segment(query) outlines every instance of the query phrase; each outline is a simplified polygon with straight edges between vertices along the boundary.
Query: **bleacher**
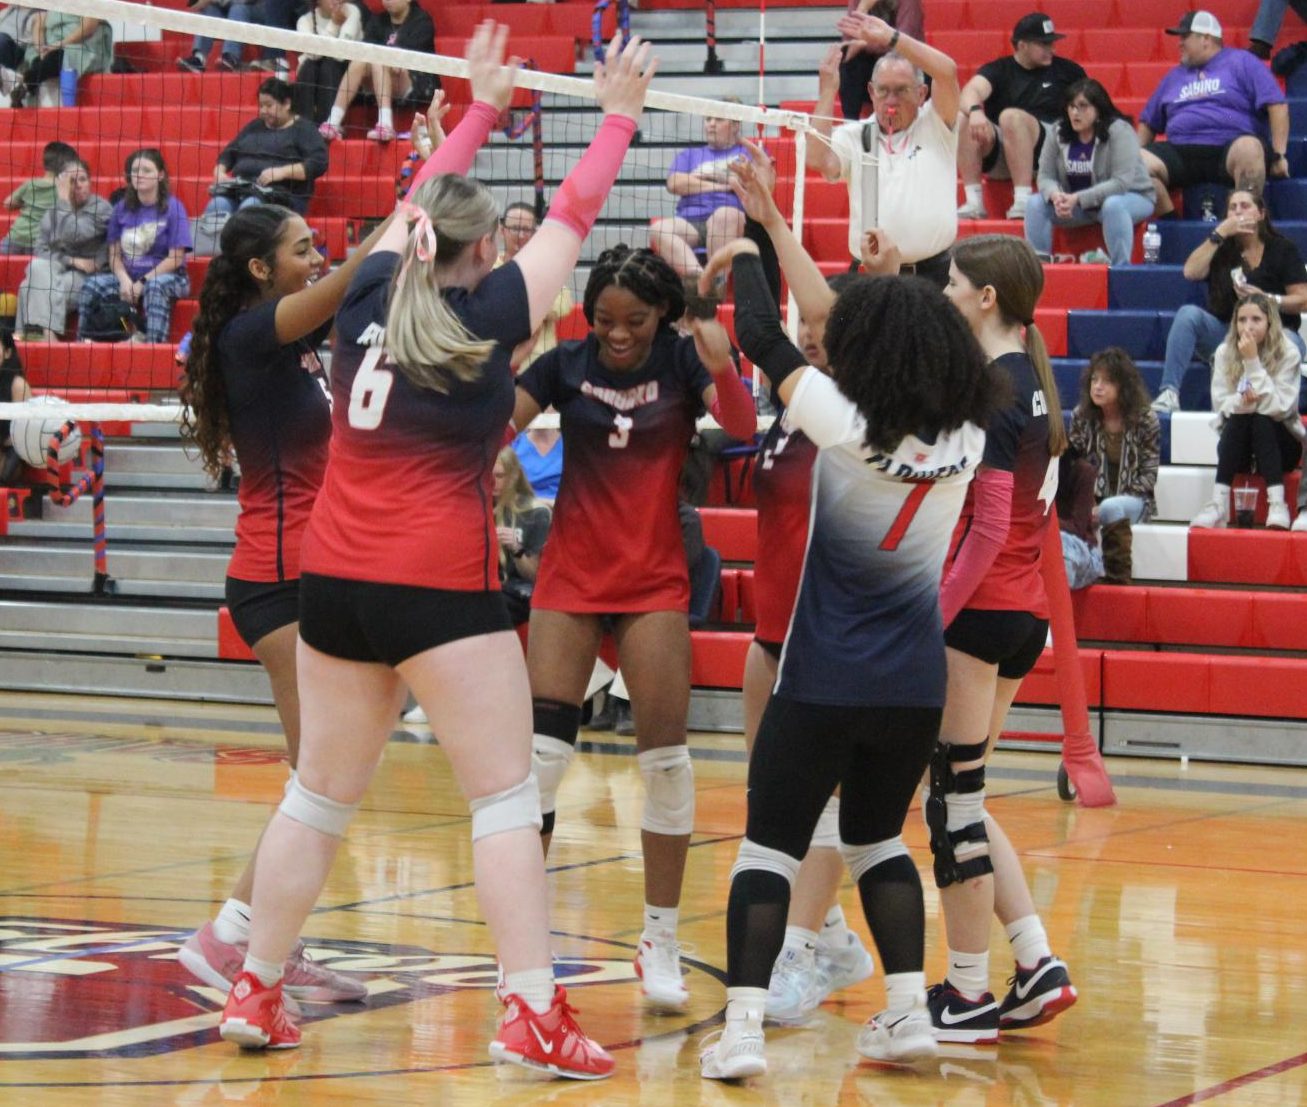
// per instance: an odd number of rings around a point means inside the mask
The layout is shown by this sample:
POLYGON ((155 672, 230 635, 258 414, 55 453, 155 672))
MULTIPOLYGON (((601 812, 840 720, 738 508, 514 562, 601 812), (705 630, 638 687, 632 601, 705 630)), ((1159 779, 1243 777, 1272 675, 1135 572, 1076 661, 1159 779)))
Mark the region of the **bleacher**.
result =
MULTIPOLYGON (((1307 579, 1307 536, 1252 530, 1189 532, 1186 522, 1210 494, 1215 461, 1205 368, 1196 365, 1185 379, 1181 411, 1164 418, 1157 519, 1135 531, 1135 586, 1096 586, 1075 597, 1081 657, 1093 720, 1110 750, 1307 762, 1290 735, 1307 713, 1307 622, 1298 616, 1307 579)), ((119 594, 91 608, 83 596, 90 578, 89 504, 45 509, 44 519, 0 518, 0 634, 6 687, 70 687, 267 701, 266 684, 219 608, 236 504, 229 493, 211 492, 168 430, 136 426, 110 443, 107 458, 110 569, 119 594)), ((87 78, 75 108, 0 111, 0 138, 10 151, 0 188, 33 174, 43 143, 58 136, 74 142, 93 167, 99 192, 120 178, 125 155, 139 144, 158 144, 192 216, 200 212, 216 152, 252 114, 259 74, 177 73, 173 61, 189 40, 166 33, 161 41, 125 43, 121 50, 142 73, 87 78), (136 109, 161 99, 175 107, 163 113, 136 109)), ((964 81, 982 63, 1005 52, 1012 23, 1036 5, 1070 36, 1057 47, 1103 82, 1123 109, 1135 114, 1175 58, 1175 40, 1161 33, 1185 6, 1214 10, 1227 29, 1227 44, 1244 45, 1257 0, 1045 0, 926 0, 927 38, 958 60, 964 81)), ((1064 404, 1072 405, 1088 355, 1109 344, 1126 346, 1155 391, 1167 329, 1177 307, 1202 295, 1180 275, 1180 263, 1208 228, 1194 217, 1199 197, 1181 197, 1185 218, 1163 225, 1162 265, 1121 269, 1079 264, 1050 266, 1038 320, 1053 357, 1064 404)), ((695 713, 700 726, 721 718, 713 706, 738 690, 753 617, 754 523, 747 458, 722 468, 704 528, 726 563, 712 625, 694 632, 695 713)), ((750 0, 719 0, 718 49, 728 73, 705 78, 701 5, 691 0, 646 0, 631 23, 659 45, 659 86, 698 95, 756 98, 757 12, 750 0)), ((88 388, 138 398, 170 396, 178 378, 171 346, 69 343, 23 343, 22 351, 34 388, 84 399, 88 388)), ((362 141, 366 115, 350 115, 348 138, 331 146, 331 170, 319 183, 308 217, 333 257, 343 256, 371 218, 388 211, 403 147, 362 141)), ((454 53, 480 17, 508 18, 514 49, 552 72, 588 72, 591 4, 567 2, 551 4, 433 6, 441 52, 454 53)), ((814 67, 838 10, 769 9, 767 100, 793 109, 811 106, 814 67)), ((803 242, 826 271, 846 267, 846 189, 808 175, 803 242)), ((1272 182, 1268 194, 1277 225, 1307 252, 1307 98, 1291 98, 1293 180, 1272 182)), ((661 198, 665 154, 698 138, 695 121, 659 113, 642 122, 643 157, 624 171, 624 181, 661 198)), ((498 135, 478 159, 476 173, 503 197, 529 176, 530 151, 498 135)), ((570 124, 587 113, 546 99, 547 186, 553 188, 581 144, 570 124)), ((1019 726, 1056 732, 1056 688, 1048 655, 1021 689, 1019 726)), ((583 286, 588 259, 615 240, 642 241, 642 226, 626 212, 605 212, 582 258, 575 287, 583 286)), ((1078 254, 1102 242, 1095 227, 1056 232, 1055 252, 1078 254)), ((1019 221, 964 221, 959 234, 1023 233, 1019 221)), ((793 182, 792 142, 768 140, 782 158, 781 199, 788 202, 793 182)), ((17 289, 27 258, 0 258, 0 291, 17 289)), ((986 184, 988 209, 1007 210, 1011 185, 986 184)), ((173 335, 183 333, 194 310, 194 298, 178 303, 173 335)), ((456 117, 467 96, 463 82, 449 81, 456 117)), ((206 261, 191 262, 192 298, 200 288, 206 261)), ((585 333, 579 312, 560 329, 564 335, 585 333)), ((1291 14, 1283 39, 1307 36, 1291 14)))

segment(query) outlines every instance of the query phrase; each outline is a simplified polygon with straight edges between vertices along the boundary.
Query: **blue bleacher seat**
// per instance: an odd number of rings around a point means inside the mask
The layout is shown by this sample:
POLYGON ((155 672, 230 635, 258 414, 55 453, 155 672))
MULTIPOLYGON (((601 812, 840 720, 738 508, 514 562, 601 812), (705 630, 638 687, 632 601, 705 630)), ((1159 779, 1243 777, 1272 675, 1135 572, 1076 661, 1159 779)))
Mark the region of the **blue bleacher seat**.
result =
POLYGON ((1126 310, 1104 311, 1070 310, 1067 316, 1067 352, 1069 357, 1086 358, 1105 346, 1121 346, 1136 360, 1158 360, 1164 355, 1166 338, 1175 313, 1152 310, 1126 310))
MULTIPOLYGON (((1172 265, 1182 265, 1198 244, 1212 229, 1212 224, 1191 220, 1163 220, 1158 224, 1162 237, 1160 257, 1161 262, 1172 265)), ((1307 257, 1307 221, 1276 219, 1275 226, 1278 231, 1293 240, 1303 254, 1307 257)))
POLYGON ((1224 217, 1228 204, 1228 195, 1230 190, 1223 185, 1214 183, 1205 183, 1182 189, 1183 214, 1186 219, 1192 220, 1201 219, 1205 208, 1210 207, 1211 212, 1219 219, 1224 217))
POLYGON ((1182 265, 1159 265, 1149 266, 1112 267, 1109 271, 1109 308, 1141 310, 1173 310, 1186 303, 1206 304, 1206 285, 1202 282, 1189 282, 1183 276, 1182 265))
POLYGON ((1271 213, 1277 227, 1284 221, 1300 221, 1307 220, 1307 180, 1296 179, 1268 180, 1266 194, 1271 213))
POLYGON ((1290 116, 1290 134, 1296 136, 1307 135, 1307 96, 1300 95, 1296 96, 1290 94, 1286 97, 1290 116))
MULTIPOLYGON (((1078 401, 1081 376, 1089 364, 1089 358, 1052 358, 1052 362, 1060 398, 1065 406, 1074 407, 1078 401)), ((1159 390, 1162 373, 1162 362, 1145 360, 1134 362, 1150 394, 1155 396, 1159 390)))

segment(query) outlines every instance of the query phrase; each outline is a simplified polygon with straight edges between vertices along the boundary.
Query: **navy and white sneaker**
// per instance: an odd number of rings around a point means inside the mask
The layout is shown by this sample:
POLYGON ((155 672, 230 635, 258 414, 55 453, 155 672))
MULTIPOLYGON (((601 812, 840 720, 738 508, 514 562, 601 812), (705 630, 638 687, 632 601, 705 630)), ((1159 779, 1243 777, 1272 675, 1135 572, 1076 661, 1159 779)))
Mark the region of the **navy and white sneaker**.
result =
POLYGON ((1000 1008, 993 994, 987 992, 977 1000, 968 1000, 946 981, 928 988, 927 1005, 937 1041, 970 1044, 992 1044, 998 1042, 1000 1025, 1000 1008))
POLYGON ((1015 974, 1009 981, 1010 989, 999 1010, 999 1025, 1004 1030, 1022 1029, 1046 1023, 1075 1003, 1078 993, 1072 984, 1065 964, 1055 957, 1049 956, 1042 959, 1031 970, 1017 966, 1015 974))

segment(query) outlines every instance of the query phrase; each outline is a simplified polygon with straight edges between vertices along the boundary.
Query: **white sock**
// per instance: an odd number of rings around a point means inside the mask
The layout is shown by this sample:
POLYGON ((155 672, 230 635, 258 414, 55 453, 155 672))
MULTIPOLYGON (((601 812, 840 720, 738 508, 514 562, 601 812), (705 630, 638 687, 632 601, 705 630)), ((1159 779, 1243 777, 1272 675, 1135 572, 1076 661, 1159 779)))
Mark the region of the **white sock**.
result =
POLYGON ((646 903, 644 907, 644 933, 649 936, 669 934, 674 937, 678 926, 679 907, 655 907, 646 903))
POLYGON ((983 187, 981 183, 964 185, 965 196, 967 206, 975 207, 979 207, 983 205, 983 187))
POLYGON ((552 967, 547 967, 504 974, 504 994, 517 996, 527 1003, 536 1014, 543 1015, 551 1008, 555 991, 555 985, 552 967))
POLYGON ((1035 967, 1043 958, 1051 956, 1051 951, 1043 925, 1038 915, 1032 915, 1013 921, 1004 928, 1011 943, 1014 957, 1018 966, 1027 969, 1035 967))
POLYGON ((1285 494, 1284 487, 1281 483, 1280 485, 1267 485, 1267 498, 1269 504, 1285 504, 1285 494))
POLYGON ((830 908, 825 916, 819 940, 821 944, 829 948, 837 948, 848 943, 849 928, 841 906, 837 903, 830 908))
POLYGON ((328 122, 330 125, 339 127, 343 122, 346 113, 346 109, 341 107, 333 106, 330 111, 328 122))
POLYGON ((787 926, 783 945, 783 949, 805 950, 815 950, 818 938, 815 932, 801 927, 793 926, 787 926))
POLYGON ((905 972, 885 975, 885 985, 888 1010, 895 1012, 904 1012, 919 1007, 924 1007, 926 1002, 925 976, 924 972, 905 972))
POLYGON ((767 988, 727 987, 727 996, 726 1021, 731 1022, 740 1020, 755 1014, 760 1022, 763 1017, 768 994, 767 988))
POLYGON ((394 123, 392 109, 388 107, 383 107, 378 109, 378 125, 384 127, 388 127, 393 129, 394 123))
POLYGON ((948 970, 945 979, 965 998, 975 1001, 989 991, 989 952, 975 953, 960 952, 948 949, 948 970))
POLYGON ((235 898, 228 898, 213 922, 214 933, 218 940, 227 944, 247 944, 250 936, 250 922, 252 911, 251 906, 235 898))
POLYGON ((1212 502, 1220 507, 1223 511, 1228 509, 1230 498, 1230 486, 1225 484, 1217 483, 1214 486, 1212 502))
POLYGON ((1032 190, 1031 186, 1014 186, 1014 205, 1024 205, 1031 195, 1032 190))
POLYGON ((283 976, 283 964, 264 961, 247 954, 244 961, 243 969, 257 977, 265 987, 271 987, 280 982, 283 976))

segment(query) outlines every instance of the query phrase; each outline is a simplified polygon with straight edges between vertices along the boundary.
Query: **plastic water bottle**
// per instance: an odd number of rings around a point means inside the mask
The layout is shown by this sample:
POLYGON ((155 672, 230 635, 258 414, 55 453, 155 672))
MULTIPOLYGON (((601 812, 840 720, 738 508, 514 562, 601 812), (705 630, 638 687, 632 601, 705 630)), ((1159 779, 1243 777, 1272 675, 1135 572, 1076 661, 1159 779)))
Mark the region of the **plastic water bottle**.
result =
POLYGON ((61 70, 59 83, 60 91, 60 102, 62 107, 75 107, 77 98, 78 74, 76 70, 70 67, 66 67, 61 70))
POLYGON ((1214 208, 1214 201, 1210 194, 1204 196, 1201 208, 1201 221, 1205 223, 1218 223, 1218 218, 1214 208))
POLYGON ((1160 257, 1161 241, 1161 235, 1156 223, 1148 223, 1142 240, 1144 259, 1144 264, 1153 265, 1158 263, 1160 257))

